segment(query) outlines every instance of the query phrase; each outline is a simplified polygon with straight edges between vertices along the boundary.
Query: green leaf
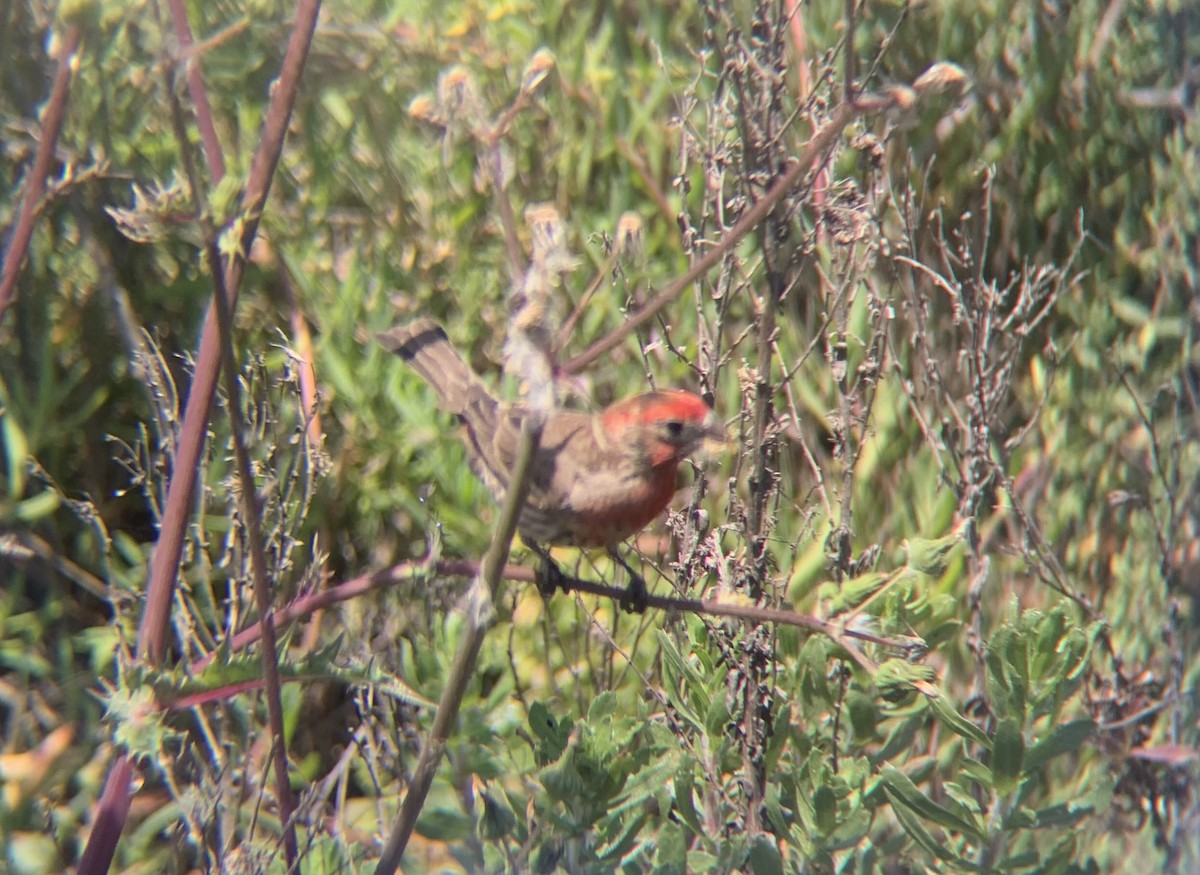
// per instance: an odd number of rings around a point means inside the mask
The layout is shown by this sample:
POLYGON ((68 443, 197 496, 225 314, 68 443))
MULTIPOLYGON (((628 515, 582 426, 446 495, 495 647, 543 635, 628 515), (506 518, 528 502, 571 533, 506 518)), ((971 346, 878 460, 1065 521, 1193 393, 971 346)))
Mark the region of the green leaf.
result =
MULTIPOLYGON (((926 717, 923 704, 919 704, 917 713, 907 715, 904 719, 891 721, 893 725, 876 755, 878 762, 893 760, 912 747, 919 731, 923 731, 926 721, 926 717)), ((928 700, 927 704, 931 707, 940 702, 951 713, 956 714, 950 706, 940 698, 928 700)))
POLYGON ((450 842, 461 841, 472 835, 474 828, 472 821, 459 810, 445 805, 424 809, 418 819, 415 831, 424 838, 437 841, 450 842))
POLYGON ((990 750, 992 742, 985 732, 957 711, 944 696, 927 701, 929 706, 940 721, 957 734, 990 750))
MULTIPOLYGON (((765 794, 764 805, 768 820, 775 834, 788 840, 806 856, 813 852, 813 844, 797 813, 786 809, 782 803, 781 797, 782 789, 778 783, 770 783, 765 794)), ((804 804, 799 799, 797 804, 804 804)))
POLYGON ((13 510, 13 515, 15 519, 23 523, 36 523, 51 515, 59 508, 61 501, 59 494, 54 489, 46 489, 36 495, 18 502, 13 510))
MULTIPOLYGON (((713 695, 710 700, 708 708, 705 714, 703 727, 711 738, 719 738, 724 734, 730 715, 729 704, 725 695, 713 695)), ((777 732, 776 737, 785 733, 777 732)))
POLYGON ((828 836, 837 826, 838 809, 836 796, 832 789, 827 786, 823 785, 817 788, 813 796, 813 802, 814 820, 818 829, 822 836, 828 836))
POLYGON ((914 684, 919 681, 929 682, 936 677, 932 667, 912 663, 898 657, 886 660, 878 666, 872 679, 879 691, 881 697, 890 702, 900 701, 907 695, 915 690, 914 684))
POLYGON ((478 831, 481 838, 488 840, 500 839, 512 833, 516 825, 516 817, 510 805, 501 793, 494 794, 485 789, 479 793, 479 798, 482 802, 482 809, 479 814, 478 825, 478 831))
POLYGON ((880 771, 885 791, 893 802, 909 809, 923 818, 938 824, 948 829, 977 838, 983 838, 983 832, 978 825, 962 818, 935 802, 923 793, 908 776, 893 766, 885 765, 880 771))
POLYGON ((764 833, 758 833, 753 839, 749 848, 748 859, 751 871, 756 875, 783 875, 783 860, 778 846, 772 836, 764 833))
POLYGON ((968 869, 971 868, 968 863, 937 842, 912 809, 902 805, 895 805, 892 810, 907 834, 921 847, 928 853, 936 858, 949 861, 968 869))
POLYGON ((1097 807, 1089 800, 1075 800, 1046 807, 1032 811, 1032 828, 1058 828, 1075 826, 1095 813, 1097 807))
POLYGON ((1026 771, 1035 770, 1050 760, 1062 754, 1078 750, 1081 745, 1095 733, 1098 725, 1088 717, 1055 727, 1047 737, 1030 746, 1026 754, 1024 766, 1026 771))
POLYGON ((1010 717, 1000 721, 993 740, 991 767, 994 785, 998 793, 1006 795, 1014 791, 1020 782, 1025 758, 1025 744, 1020 725, 1016 719, 1010 717))
POLYGON ((7 836, 3 859, 12 875, 37 875, 62 870, 63 864, 59 857, 53 836, 23 831, 7 836))
POLYGON ((908 568, 933 578, 941 577, 955 553, 955 549, 962 544, 962 531, 957 529, 950 534, 937 539, 911 538, 901 543, 906 552, 908 568))
POLYGON ((675 777, 673 795, 676 815, 682 823, 699 836, 704 836, 705 832, 695 805, 694 794, 695 782, 694 773, 695 763, 689 758, 683 758, 683 762, 675 777))
POLYGON ((609 689, 601 693, 594 699, 588 711, 587 722, 593 726, 612 716, 617 711, 617 696, 609 689))
POLYGON ((584 790, 585 781, 577 767, 578 750, 572 746, 561 758, 541 771, 541 783, 552 799, 562 802, 577 800, 584 790))
POLYGON ((667 681, 666 692, 668 697, 679 716, 698 730, 703 730, 705 725, 699 714, 692 708, 687 695, 704 689, 704 681, 681 654, 670 637, 661 629, 656 631, 667 681), (684 694, 680 695, 681 689, 684 694))
POLYGON ((159 704, 153 689, 148 684, 118 689, 107 699, 105 720, 114 723, 113 739, 134 757, 145 757, 154 761, 161 760, 166 745, 178 743, 183 734, 166 722, 167 713, 159 704))
POLYGON ((704 687, 704 679, 680 652, 672 638, 663 629, 656 629, 656 635, 663 659, 673 668, 679 677, 686 680, 689 685, 704 687))
POLYGON ((1113 312, 1123 321, 1132 326, 1140 326, 1146 323, 1150 317, 1150 312, 1146 305, 1136 299, 1128 297, 1112 297, 1111 302, 1113 312))
POLYGON ((633 817, 622 816, 615 812, 611 812, 599 820, 596 826, 596 833, 599 840, 596 846, 596 854, 599 861, 614 864, 627 855, 640 843, 645 844, 645 826, 647 818, 643 813, 633 817))
POLYGON ((0 431, 6 459, 8 486, 8 497, 16 501, 24 493, 28 470, 27 463, 29 456, 29 449, 26 435, 10 411, 5 411, 2 401, 0 401, 0 431))
POLYGON ((827 603, 827 611, 830 617, 857 607, 877 592, 887 582, 891 579, 891 575, 881 572, 868 572, 868 573, 837 583, 829 582, 821 585, 818 590, 819 597, 827 603))
POLYGON ((657 839, 657 845, 654 857, 654 871, 668 875, 684 875, 687 871, 687 841, 682 827, 678 824, 667 821, 659 831, 657 839))
POLYGON ((1072 865, 1076 857, 1078 840, 1075 832, 1067 832, 1058 842, 1048 855, 1043 856, 1039 864, 1039 873, 1046 875, 1061 875, 1074 869, 1072 865))
POLYGON ((853 689, 848 692, 846 699, 847 714, 856 739, 860 742, 868 742, 876 738, 876 731, 880 717, 879 708, 875 699, 857 689, 853 689))
POLYGON ((557 761, 566 747, 571 728, 570 722, 565 720, 558 721, 542 701, 535 701, 529 708, 529 725, 534 735, 541 743, 538 750, 539 763, 545 764, 557 761))
POLYGON ((616 776, 624 780, 624 785, 610 806, 610 810, 615 811, 642 806, 652 799, 658 802, 662 810, 669 808, 675 800, 671 792, 675 777, 686 768, 686 759, 681 750, 677 749, 670 749, 624 778, 624 768, 620 770, 621 774, 616 776))
MULTIPOLYGON (((1021 630, 1008 638, 1002 657, 1009 687, 1012 692, 1011 702, 1014 716, 1023 722, 1026 715, 1026 705, 1030 683, 1030 674, 1028 640, 1025 631, 1021 630)), ((1026 612, 1023 618, 1032 618, 1034 612, 1026 612)))

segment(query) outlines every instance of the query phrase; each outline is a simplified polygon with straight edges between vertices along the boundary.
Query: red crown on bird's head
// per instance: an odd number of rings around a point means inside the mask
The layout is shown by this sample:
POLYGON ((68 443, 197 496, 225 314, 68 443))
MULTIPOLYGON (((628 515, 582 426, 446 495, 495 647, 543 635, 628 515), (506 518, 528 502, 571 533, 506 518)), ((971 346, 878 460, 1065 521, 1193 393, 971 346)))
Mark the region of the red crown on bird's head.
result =
POLYGON ((708 449, 711 444, 724 444, 727 440, 725 431, 712 408, 699 395, 681 390, 664 390, 637 395, 619 401, 602 411, 601 420, 605 434, 611 440, 633 439, 644 444, 644 449, 655 465, 678 461, 702 448, 708 449))

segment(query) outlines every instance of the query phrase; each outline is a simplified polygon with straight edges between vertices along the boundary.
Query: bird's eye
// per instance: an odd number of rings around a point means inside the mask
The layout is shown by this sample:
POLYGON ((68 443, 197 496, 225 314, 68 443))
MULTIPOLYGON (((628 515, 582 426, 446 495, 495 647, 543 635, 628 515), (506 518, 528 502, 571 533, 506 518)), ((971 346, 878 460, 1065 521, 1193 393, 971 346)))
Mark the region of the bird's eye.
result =
POLYGON ((665 427, 669 435, 674 438, 677 438, 682 436, 684 429, 684 423, 679 420, 670 420, 665 423, 665 427))

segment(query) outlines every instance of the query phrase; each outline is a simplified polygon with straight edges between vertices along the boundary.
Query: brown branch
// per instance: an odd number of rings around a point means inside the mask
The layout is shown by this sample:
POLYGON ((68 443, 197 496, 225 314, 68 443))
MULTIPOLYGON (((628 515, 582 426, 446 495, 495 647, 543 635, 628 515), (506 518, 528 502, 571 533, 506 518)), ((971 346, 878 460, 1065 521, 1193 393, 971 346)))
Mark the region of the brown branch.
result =
MULTIPOLYGON (((275 627, 279 628, 317 612, 361 596, 378 589, 406 581, 414 583, 424 580, 433 573, 451 576, 470 576, 478 573, 478 564, 461 560, 440 560, 429 567, 424 563, 406 563, 352 579, 344 583, 302 596, 273 612, 275 627)), ((224 645, 231 653, 240 651, 260 640, 260 626, 256 623, 231 636, 224 645)), ((533 581, 533 571, 519 566, 507 566, 504 575, 507 579, 533 581)), ((217 654, 213 652, 195 661, 191 667, 193 674, 201 673, 213 660, 217 654)))
MULTIPOLYGON (((657 595, 650 593, 646 598, 647 607, 663 610, 742 619, 758 624, 765 623, 796 627, 823 634, 835 640, 850 639, 872 644, 897 652, 906 657, 921 650, 923 644, 913 639, 894 639, 849 627, 843 623, 779 608, 761 607, 748 603, 657 595)), ((416 586, 435 576, 476 577, 481 571, 480 561, 465 559, 441 559, 431 562, 425 561, 400 564, 378 572, 371 573, 296 599, 274 613, 275 625, 280 627, 313 613, 388 586, 406 582, 416 586)), ((620 602, 628 595, 626 589, 564 575, 564 580, 570 591, 586 593, 620 602)), ((232 653, 242 650, 259 640, 259 626, 255 624, 234 635, 222 647, 232 653)), ((504 565, 501 575, 505 580, 536 584, 536 571, 526 565, 504 565)), ((196 661, 191 667, 194 675, 202 672, 216 656, 215 652, 196 661)))
POLYGON ((310 327, 301 307, 289 274, 286 268, 280 271, 279 282, 287 305, 293 340, 298 357, 298 382, 300 390, 303 420, 309 446, 313 450, 319 450, 324 444, 323 426, 318 406, 319 392, 314 364, 315 358, 310 327))
POLYGON ((18 562, 35 557, 48 565, 61 575, 100 600, 111 603, 115 598, 113 592, 105 582, 57 551, 53 546, 34 532, 18 530, 0 540, 0 552, 8 559, 18 562), (28 551, 26 555, 21 555, 23 551, 28 551), (12 538, 10 542, 6 543, 7 538, 12 538), (14 545, 20 549, 13 550, 14 545))
POLYGON ((80 41, 80 30, 73 26, 68 29, 60 51, 57 70, 49 101, 43 117, 41 135, 33 166, 26 179, 18 218, 3 262, 0 266, 0 322, 14 297, 17 279, 32 237, 34 223, 45 189, 45 185, 65 114, 73 68, 80 41))
MULTIPOLYGON (((169 485, 159 538, 152 555, 147 588, 147 600, 139 630, 137 652, 158 664, 165 653, 169 614, 182 551, 184 535, 192 508, 199 462, 219 369, 219 332, 214 305, 210 305, 205 321, 194 380, 185 409, 173 474, 169 485)), ((239 244, 239 253, 249 253, 283 142, 319 10, 319 0, 302 0, 264 125, 260 148, 254 157, 241 208, 244 226, 239 244)), ((244 254, 230 258, 225 269, 224 284, 231 312, 235 306, 245 265, 244 254)))
POLYGON ((116 850, 117 844, 129 813, 132 797, 132 763, 126 754, 117 754, 106 780, 104 789, 97 805, 86 847, 80 857, 76 870, 77 875, 106 875, 116 850))
POLYGON ((169 0, 168 5, 180 55, 187 67, 186 77, 204 154, 207 162, 211 182, 215 185, 224 179, 226 170, 220 142, 217 136, 213 116, 187 15, 186 0, 169 0))
MULTIPOLYGON (((210 305, 205 320, 195 378, 189 393, 158 540, 151 559, 146 590, 146 604, 139 626, 136 653, 152 665, 163 661, 175 584, 178 576, 184 535, 192 508, 200 460, 220 363, 219 330, 214 305, 210 305)), ((320 0, 300 0, 280 73, 264 123, 259 149, 255 154, 242 202, 243 225, 239 253, 249 253, 278 161, 320 8, 320 0)), ((191 65, 189 79, 212 176, 218 179, 223 167, 208 104, 198 69, 191 65)), ((90 862, 87 872, 104 873, 110 864, 117 843, 93 832, 82 857, 90 862)), ((128 812, 130 788, 128 760, 120 756, 110 772, 103 799, 112 794, 125 797, 117 834, 128 812)), ((228 295, 229 312, 233 312, 244 269, 244 255, 229 258, 219 294, 228 295)), ((186 14, 176 16, 177 35, 190 46, 186 14)), ((213 262, 213 270, 221 270, 219 262, 213 262)), ((182 14, 184 4, 175 0, 182 14)))

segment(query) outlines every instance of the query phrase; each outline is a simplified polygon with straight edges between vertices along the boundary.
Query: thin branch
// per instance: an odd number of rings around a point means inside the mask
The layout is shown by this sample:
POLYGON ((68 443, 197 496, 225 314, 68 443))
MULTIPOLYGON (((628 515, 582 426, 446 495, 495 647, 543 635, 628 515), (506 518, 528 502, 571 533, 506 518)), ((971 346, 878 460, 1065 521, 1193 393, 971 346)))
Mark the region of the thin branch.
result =
MULTIPOLYGON (((263 645, 262 657, 278 806, 283 832, 283 841, 288 870, 294 870, 297 859, 297 847, 293 817, 294 805, 291 793, 281 700, 277 644, 271 602, 271 587, 267 577, 267 558, 261 527, 261 503, 255 483, 246 442, 238 371, 233 353, 232 316, 222 274, 218 270, 214 275, 214 296, 220 331, 222 363, 228 403, 227 407, 240 489, 241 507, 249 552, 254 593, 263 645)), ((220 255, 216 241, 215 232, 211 232, 208 248, 210 264, 218 264, 220 255)))
POLYGON ((579 320, 584 313, 591 299, 609 276, 617 262, 619 250, 619 245, 614 241, 611 250, 583 292, 570 315, 559 331, 550 353, 555 356, 561 351, 570 339, 579 320))
POLYGON ((843 60, 844 64, 843 77, 843 101, 848 104, 854 103, 858 89, 855 81, 857 57, 854 50, 854 45, 856 26, 856 13, 858 0, 845 0, 844 9, 844 19, 846 28, 843 60))
POLYGON ((222 149, 217 135, 212 111, 189 24, 185 0, 169 0, 168 5, 170 11, 175 38, 179 47, 179 53, 187 68, 186 77, 204 154, 208 165, 210 180, 214 186, 223 180, 226 172, 222 149))
POLYGON ((56 76, 42 122, 42 130, 34 163, 26 180, 19 213, 8 249, 0 266, 0 322, 14 296, 17 279, 32 237, 34 222, 38 211, 65 114, 69 93, 70 84, 80 40, 80 33, 78 27, 70 27, 61 46, 56 76))
MULTIPOLYGON (((780 608, 760 607, 748 602, 731 602, 718 599, 693 599, 647 593, 646 607, 665 611, 744 619, 756 624, 770 623, 804 629, 826 635, 836 641, 843 638, 862 641, 907 655, 921 651, 921 645, 915 639, 894 639, 849 627, 844 623, 780 608)), ((480 562, 467 559, 440 559, 432 562, 405 563, 355 578, 324 590, 300 597, 274 612, 275 623, 278 628, 320 610, 360 597, 369 592, 403 582, 419 588, 432 578, 439 576, 479 577, 483 569, 480 562)), ((625 587, 615 587, 564 574, 564 581, 570 591, 590 594, 620 602, 628 595, 625 587)), ((259 640, 260 629, 256 624, 236 634, 221 646, 231 652, 239 652, 259 640)), ((530 584, 536 584, 535 569, 522 565, 506 565, 501 572, 502 579, 530 584)), ((192 667, 194 675, 202 672, 216 657, 218 651, 196 661, 192 667)))
POLYGON ((114 598, 113 592, 104 581, 58 552, 48 542, 32 531, 17 530, 11 534, 0 538, 0 554, 7 559, 18 562, 34 557, 46 563, 58 573, 102 601, 111 602, 114 598))
POLYGON ((132 797, 132 763, 126 754, 117 754, 106 780, 104 789, 97 805, 86 847, 80 857, 76 870, 77 875, 106 875, 114 856, 121 833, 128 818, 132 797))
POLYGON ((697 260, 680 278, 672 282, 608 335, 562 366, 566 373, 577 373, 622 343, 628 336, 651 320, 659 311, 672 302, 694 282, 718 264, 744 237, 758 226, 784 197, 811 171, 814 161, 831 147, 847 126, 861 111, 858 104, 841 103, 824 126, 815 133, 781 177, 705 255, 697 260))
POLYGON ((314 364, 315 359, 311 331, 306 317, 301 307, 288 271, 285 267, 279 274, 280 287, 287 305, 292 338, 297 354, 297 379, 300 389, 302 409, 302 418, 310 448, 317 451, 324 446, 324 433, 318 404, 319 392, 314 364))

